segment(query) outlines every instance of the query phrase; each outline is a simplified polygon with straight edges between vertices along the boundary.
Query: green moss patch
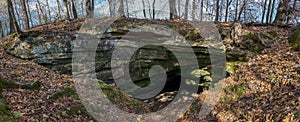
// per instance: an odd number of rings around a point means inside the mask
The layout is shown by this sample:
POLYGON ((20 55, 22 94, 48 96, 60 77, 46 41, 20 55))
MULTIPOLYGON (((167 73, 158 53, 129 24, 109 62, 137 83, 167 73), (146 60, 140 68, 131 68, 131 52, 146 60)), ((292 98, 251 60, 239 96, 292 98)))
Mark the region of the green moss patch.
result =
POLYGON ((60 92, 53 94, 51 98, 55 100, 60 99, 58 98, 69 97, 73 97, 78 100, 79 100, 79 97, 75 90, 71 87, 69 86, 67 86, 67 88, 66 86, 62 92, 60 92))
POLYGON ((267 33, 274 37, 277 37, 278 35, 277 31, 273 30, 272 30, 267 33))
POLYGON ((14 120, 9 107, 8 107, 7 103, 2 94, 1 92, 0 95, 0 121, 3 122, 15 122, 15 120, 14 120))
POLYGON ((290 36, 289 41, 292 45, 292 49, 296 51, 300 51, 300 29, 298 29, 290 36))
POLYGON ((247 33, 249 34, 247 34, 242 37, 244 37, 243 41, 244 40, 250 39, 257 42, 258 40, 259 42, 259 38, 257 34, 247 33))
POLYGON ((35 82, 31 84, 24 84, 26 85, 16 84, 17 83, 7 81, 1 78, 0 79, 0 89, 13 89, 17 88, 26 89, 35 90, 39 90, 41 87, 41 83, 38 81, 35 82))
POLYGON ((130 97, 122 92, 118 89, 116 87, 105 84, 103 81, 99 81, 99 85, 102 90, 102 91, 107 99, 108 99, 114 104, 121 109, 131 113, 145 113, 148 109, 143 103, 130 97))
POLYGON ((231 102, 231 101, 239 99, 242 95, 244 95, 246 91, 245 85, 243 82, 242 84, 231 86, 228 87, 224 89, 224 91, 226 94, 227 95, 223 98, 222 99, 223 102, 231 102))

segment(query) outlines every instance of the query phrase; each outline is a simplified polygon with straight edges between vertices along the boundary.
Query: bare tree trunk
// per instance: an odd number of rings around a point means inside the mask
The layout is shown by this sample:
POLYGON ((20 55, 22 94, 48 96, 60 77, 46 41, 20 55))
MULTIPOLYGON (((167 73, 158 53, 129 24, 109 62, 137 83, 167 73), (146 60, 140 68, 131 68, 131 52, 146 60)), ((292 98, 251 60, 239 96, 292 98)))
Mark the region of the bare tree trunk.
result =
POLYGON ((110 13, 110 17, 115 17, 115 7, 114 0, 108 0, 109 4, 110 13))
POLYGON ((11 0, 7 0, 7 6, 9 15, 10 27, 10 33, 15 33, 15 32, 19 34, 21 33, 21 31, 17 22, 16 18, 14 14, 14 8, 11 0))
POLYGON ((215 21, 218 22, 219 20, 219 15, 220 8, 219 4, 220 6, 219 0, 216 0, 216 14, 215 21))
POLYGON ((192 20, 195 21, 196 17, 195 19, 196 12, 196 8, 197 10, 196 5, 196 0, 193 0, 193 4, 192 15, 192 20))
POLYGON ((178 16, 181 17, 181 0, 178 0, 178 5, 177 6, 178 12, 178 16))
POLYGON ((268 25, 269 21, 271 8, 271 4, 272 0, 269 0, 267 13, 266 18, 266 22, 268 25))
POLYGON ((45 11, 44 12, 41 6, 41 4, 39 0, 37 0, 37 1, 39 8, 40 11, 42 16, 43 16, 44 23, 48 23, 48 19, 46 14, 45 11))
POLYGON ((78 17, 76 7, 74 1, 75 0, 70 0, 70 4, 71 6, 74 19, 77 19, 78 17))
POLYGON ((16 19, 19 24, 21 24, 21 18, 19 14, 20 13, 17 7, 17 3, 16 0, 14 0, 13 3, 14 4, 16 5, 13 5, 15 10, 16 19))
POLYGON ((61 18, 61 9, 62 11, 61 7, 60 2, 59 0, 56 0, 57 4, 58 12, 58 17, 59 21, 61 18))
POLYGON ((70 13, 69 15, 70 11, 69 13, 68 1, 67 0, 63 0, 63 3, 66 11, 65 12, 66 20, 70 20, 70 13))
POLYGON ((189 0, 186 0, 185 7, 185 14, 184 19, 187 20, 188 18, 188 12, 189 4, 189 0))
POLYGON ((0 38, 4 37, 3 29, 2 22, 1 20, 0 22, 0 31, 1 37, 0 38))
POLYGON ((272 23, 273 17, 275 5, 275 2, 277 1, 273 0, 271 12, 269 23, 272 23))
POLYGON ((265 2, 263 6, 263 10, 262 15, 263 13, 261 23, 264 23, 265 13, 266 12, 267 0, 265 0, 265 2))
POLYGON ((51 22, 52 21, 51 12, 49 5, 49 1, 47 0, 46 1, 46 6, 48 10, 48 14, 49 22, 51 22))
POLYGON ((152 9, 153 13, 152 11, 153 16, 152 16, 154 20, 155 18, 155 14, 156 16, 155 10, 155 6, 156 0, 153 0, 152 7, 152 9))
POLYGON ((36 4, 36 8, 38 16, 39 25, 42 24, 41 16, 40 11, 40 9, 38 3, 36 4))
POLYGON ((81 15, 84 16, 84 1, 81 1, 81 15))
POLYGON ((146 15, 145 3, 144 0, 142 0, 143 10, 144 19, 145 18, 147 18, 146 15))
POLYGON ((124 1, 123 0, 119 0, 119 3, 120 5, 118 10, 120 18, 121 17, 125 17, 124 6, 124 1))
POLYGON ((23 14, 23 18, 24 22, 23 22, 25 29, 29 29, 29 20, 28 16, 27 9, 25 2, 27 2, 25 0, 21 0, 22 10, 23 14))
POLYGON ((130 18, 129 9, 129 5, 128 0, 125 0, 126 4, 126 13, 128 18, 130 18))
POLYGON ((204 4, 204 0, 201 0, 201 4, 200 17, 200 21, 203 21, 203 12, 204 4))
POLYGON ((238 17, 237 19, 238 15, 238 10, 239 2, 238 1, 240 0, 236 0, 235 11, 235 19, 233 20, 237 21, 238 17))
POLYGON ((277 10, 277 14, 275 18, 275 24, 280 25, 284 25, 287 19, 285 18, 288 17, 289 5, 290 0, 280 0, 279 5, 277 10))
POLYGON ((229 6, 231 5, 232 1, 233 0, 227 0, 226 3, 226 7, 225 18, 225 22, 229 21, 228 20, 228 16, 229 6))
POLYGON ((25 2, 28 14, 27 12, 27 14, 29 17, 29 19, 31 27, 33 26, 33 23, 31 15, 30 7, 28 1, 29 0, 26 0, 26 4, 25 2))
POLYGON ((169 0, 170 16, 170 20, 174 20, 175 19, 177 15, 176 6, 175 0, 169 0))
POLYGON ((241 20, 241 16, 244 10, 245 10, 246 4, 246 0, 244 0, 244 2, 239 13, 238 20, 239 22, 241 20))
POLYGON ((85 0, 86 14, 87 16, 91 16, 90 15, 92 11, 91 2, 90 0, 85 0))

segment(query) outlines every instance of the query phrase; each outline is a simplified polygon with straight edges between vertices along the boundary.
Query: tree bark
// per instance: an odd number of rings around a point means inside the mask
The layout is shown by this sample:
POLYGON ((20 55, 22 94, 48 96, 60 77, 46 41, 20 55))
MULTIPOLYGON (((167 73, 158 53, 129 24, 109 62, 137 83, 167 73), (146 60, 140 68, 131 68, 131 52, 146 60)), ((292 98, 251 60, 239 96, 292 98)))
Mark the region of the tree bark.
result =
POLYGON ((52 21, 51 12, 49 5, 49 1, 47 0, 46 1, 46 6, 48 10, 48 17, 50 23, 52 21))
POLYGON ((58 16, 57 14, 59 21, 61 18, 61 9, 62 11, 61 7, 60 2, 59 0, 56 0, 57 4, 58 12, 58 16))
POLYGON ((19 14, 20 13, 17 7, 16 8, 17 4, 17 1, 15 0, 13 0, 13 5, 14 3, 13 7, 15 11, 16 19, 19 24, 21 24, 21 18, 19 14))
POLYGON ((178 0, 177 8, 178 10, 178 16, 181 17, 181 0, 178 0))
POLYGON ((4 37, 3 29, 2 22, 1 20, 0 22, 0 31, 1 37, 0 38, 4 37))
POLYGON ((176 9, 176 5, 175 0, 169 0, 170 16, 170 20, 174 20, 176 18, 177 14, 176 9))
POLYGON ((215 21, 218 22, 219 20, 219 13, 220 8, 219 4, 220 6, 219 0, 216 0, 216 14, 215 21))
POLYGON ((9 15, 10 27, 10 33, 16 33, 20 34, 21 32, 21 31, 17 22, 16 18, 14 14, 14 8, 11 0, 7 0, 7 6, 9 15))
POLYGON ((237 21, 238 17, 237 19, 238 15, 238 12, 239 0, 236 0, 235 11, 235 19, 233 20, 237 21))
POLYGON ((63 2, 66 12, 65 10, 65 14, 66 20, 70 20, 70 13, 69 15, 70 11, 69 13, 68 1, 67 0, 63 0, 63 2))
POLYGON ((90 15, 92 11, 91 2, 90 0, 85 0, 86 14, 87 16, 91 16, 90 15))
POLYGON ((272 0, 269 0, 267 13, 266 18, 266 22, 268 25, 269 21, 271 9, 271 7, 272 3, 271 5, 272 0))
POLYGON ((229 7, 232 2, 232 0, 226 0, 226 7, 225 18, 225 22, 229 21, 228 20, 228 15, 229 7))
POLYGON ((203 21, 203 12, 204 4, 204 0, 201 0, 201 4, 200 17, 200 21, 203 21))
POLYGON ((128 0, 125 0, 126 6, 126 13, 128 18, 130 18, 129 9, 129 5, 128 0))
POLYGON ((109 4, 110 13, 110 17, 115 17, 115 7, 114 0, 108 0, 109 4))
POLYGON ((118 11, 119 13, 120 18, 121 17, 125 17, 124 6, 124 1, 123 0, 119 0, 119 5, 120 3, 118 11))
POLYGON ((195 21, 196 17, 195 19, 196 13, 196 8, 197 10, 196 5, 196 0, 193 0, 193 4, 192 15, 192 20, 195 21))
POLYGON ((273 15, 274 14, 275 2, 277 1, 273 0, 271 12, 269 23, 272 23, 273 15))
POLYGON ((142 0, 143 10, 144 19, 145 18, 147 18, 146 13, 145 3, 144 0, 142 0))
POLYGON ((241 20, 241 16, 244 10, 245 10, 246 4, 246 0, 244 0, 244 2, 239 13, 238 20, 239 22, 241 20))
POLYGON ((267 3, 267 0, 265 0, 263 7, 262 18, 261 23, 264 23, 265 15, 267 3))
POLYGON ((277 11, 277 12, 274 23, 277 25, 284 25, 287 23, 285 23, 287 19, 285 18, 288 17, 289 5, 290 0, 280 0, 279 5, 277 11))
POLYGON ((36 8, 38 16, 39 26, 42 22, 41 18, 40 9, 38 3, 36 3, 36 8))
POLYGON ((156 0, 153 0, 152 7, 152 9, 153 13, 152 11, 153 16, 152 16, 154 20, 155 18, 155 14, 156 16, 155 10, 155 6, 156 0))
POLYGON ((28 14, 27 12, 28 15, 31 27, 33 26, 33 23, 31 13, 29 4, 28 0, 26 0, 26 4, 27 8, 26 6, 27 10, 28 14))
POLYGON ((74 19, 77 19, 78 17, 77 11, 76 8, 74 1, 75 0, 70 0, 70 4, 71 6, 74 19))
POLYGON ((184 19, 187 20, 188 18, 188 12, 189 4, 189 0, 186 0, 185 7, 185 14, 184 19))
POLYGON ((29 29, 29 17, 28 16, 26 4, 25 5, 26 1, 25 0, 21 0, 22 9, 23 15, 23 21, 25 22, 23 22, 25 29, 29 29))

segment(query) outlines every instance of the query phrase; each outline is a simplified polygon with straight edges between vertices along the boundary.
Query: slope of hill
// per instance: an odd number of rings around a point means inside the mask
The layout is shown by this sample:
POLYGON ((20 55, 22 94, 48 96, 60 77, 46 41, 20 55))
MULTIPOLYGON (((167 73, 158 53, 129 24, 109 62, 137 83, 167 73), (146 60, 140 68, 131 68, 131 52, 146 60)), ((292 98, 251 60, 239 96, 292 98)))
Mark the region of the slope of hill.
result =
MULTIPOLYGON (((233 50, 236 46, 253 53, 245 53, 250 57, 249 61, 231 65, 232 73, 228 78, 220 82, 224 87, 220 95, 222 95, 221 101, 203 121, 279 121, 300 121, 300 62, 299 53, 291 50, 292 46, 288 42, 288 38, 290 34, 289 29, 267 26, 256 27, 254 26, 244 26, 243 33, 240 37, 241 42, 236 45, 231 45, 233 50), (263 42, 264 44, 257 44, 263 42)), ((25 61, 10 55, 2 48, 0 48, 0 80, 0 84, 1 92, 10 110, 5 109, 5 112, 0 112, 0 114, 4 113, 8 116, 12 116, 17 121, 32 121, 36 120, 45 121, 92 121, 94 120, 83 107, 74 88, 74 83, 70 76, 57 73, 30 61, 25 61), (37 88, 32 89, 33 83, 40 83, 37 88), (17 83, 12 85, 6 85, 12 82, 17 83)), ((116 86, 111 86, 100 83, 100 87, 104 87, 108 89, 108 94, 112 91, 118 91, 110 94, 112 98, 119 107, 133 112, 149 113, 153 108, 145 103, 133 99, 117 90, 116 86), (132 101, 136 105, 128 104, 132 101)), ((84 20, 83 19, 69 22, 63 22, 41 26, 24 32, 24 34, 29 34, 48 35, 60 33, 76 33, 84 20)), ((199 121, 199 111, 208 91, 204 91, 197 99, 186 113, 179 121, 199 121)), ((171 24, 177 22, 159 21, 160 23, 171 24)), ((11 117, 3 118, 1 115, 0 120, 11 119, 11 117)), ((130 23, 137 20, 125 20, 130 23)), ((183 22, 182 26, 186 25, 183 22)), ((4 110, 0 108, 0 111, 4 110)))

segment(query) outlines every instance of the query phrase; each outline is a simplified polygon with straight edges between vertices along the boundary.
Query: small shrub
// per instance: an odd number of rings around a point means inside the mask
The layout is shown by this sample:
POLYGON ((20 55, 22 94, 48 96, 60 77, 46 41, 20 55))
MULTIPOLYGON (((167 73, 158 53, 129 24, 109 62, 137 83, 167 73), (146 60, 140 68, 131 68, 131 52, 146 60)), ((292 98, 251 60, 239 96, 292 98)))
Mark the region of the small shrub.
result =
POLYGON ((277 37, 278 35, 278 33, 274 30, 270 31, 267 33, 273 36, 273 37, 277 37))

